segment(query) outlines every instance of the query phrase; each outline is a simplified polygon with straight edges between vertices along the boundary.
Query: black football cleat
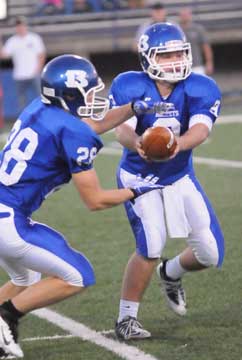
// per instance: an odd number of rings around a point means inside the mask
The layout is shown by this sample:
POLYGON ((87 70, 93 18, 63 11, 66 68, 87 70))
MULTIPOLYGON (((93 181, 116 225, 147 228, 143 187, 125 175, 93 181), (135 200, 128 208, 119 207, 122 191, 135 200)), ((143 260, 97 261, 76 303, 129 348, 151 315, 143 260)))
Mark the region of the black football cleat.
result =
POLYGON ((142 325, 138 322, 136 318, 130 316, 126 316, 121 322, 117 322, 115 326, 115 332, 118 339, 123 340, 133 340, 149 338, 151 337, 151 333, 144 329, 143 329, 142 325))
POLYGON ((163 261, 157 266, 157 272, 158 276, 161 281, 161 285, 162 293, 164 293, 167 301, 168 306, 176 313, 182 316, 186 314, 187 310, 186 305, 186 300, 185 291, 182 286, 182 283, 181 278, 174 280, 170 278, 166 275, 166 264, 168 260, 167 259, 163 261))

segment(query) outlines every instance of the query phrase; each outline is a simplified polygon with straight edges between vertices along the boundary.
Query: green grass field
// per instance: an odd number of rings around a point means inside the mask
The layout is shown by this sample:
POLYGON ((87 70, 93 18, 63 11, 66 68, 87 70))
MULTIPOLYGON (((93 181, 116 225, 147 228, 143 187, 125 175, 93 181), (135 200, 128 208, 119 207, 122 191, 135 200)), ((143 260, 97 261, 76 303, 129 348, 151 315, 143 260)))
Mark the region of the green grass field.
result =
MULTIPOLYGON (((160 360, 242 360, 242 295, 241 291, 242 251, 242 169, 237 169, 204 165, 196 165, 197 174, 215 208, 225 234, 226 244, 226 255, 222 270, 210 269, 206 271, 187 275, 184 279, 184 286, 187 292, 188 312, 186 317, 179 317, 168 310, 159 288, 155 274, 153 280, 144 297, 138 317, 146 329, 152 332, 152 339, 138 342, 133 341, 129 344, 160 360)), ((83 252, 93 264, 96 272, 97 284, 81 296, 77 296, 51 307, 55 311, 85 325, 94 330, 99 331, 113 329, 118 310, 120 286, 124 268, 129 256, 134 251, 134 241, 122 206, 96 213, 91 213, 82 205, 72 183, 49 198, 33 218, 55 228, 68 238, 73 247, 83 252)), ((64 335, 68 333, 45 320, 41 320, 31 314, 22 319, 20 342, 27 360, 65 360, 69 359, 74 360, 117 360, 122 358, 100 346, 76 337, 69 338, 51 339, 53 335, 64 335), (50 339, 40 339, 43 337, 50 337, 50 339)), ((242 161, 242 124, 227 124, 216 127, 209 141, 196 150, 195 156, 242 161)), ((115 187, 115 170, 120 157, 113 155, 100 155, 94 163, 104 188, 115 187)), ((163 256, 170 257, 175 255, 186 246, 183 240, 169 240, 163 256)), ((113 140, 113 134, 109 133, 104 138, 106 144, 113 140)), ((2 271, 0 277, 2 284, 8 278, 2 271)), ((110 333, 107 337, 115 339, 110 333)))

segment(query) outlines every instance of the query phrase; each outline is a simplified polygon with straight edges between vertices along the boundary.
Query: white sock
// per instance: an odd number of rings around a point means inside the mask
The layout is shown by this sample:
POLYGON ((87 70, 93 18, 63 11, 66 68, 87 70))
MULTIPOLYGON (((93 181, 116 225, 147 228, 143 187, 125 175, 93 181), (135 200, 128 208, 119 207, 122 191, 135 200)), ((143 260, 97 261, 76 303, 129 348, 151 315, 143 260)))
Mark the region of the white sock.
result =
POLYGON ((120 301, 119 312, 118 322, 122 321, 126 316, 131 316, 135 318, 137 318, 138 311, 139 307, 139 303, 137 302, 130 301, 121 299, 120 301))
POLYGON ((168 277, 175 280, 180 278, 188 271, 181 266, 180 261, 180 255, 179 255, 174 258, 170 260, 167 261, 166 266, 166 273, 168 277))

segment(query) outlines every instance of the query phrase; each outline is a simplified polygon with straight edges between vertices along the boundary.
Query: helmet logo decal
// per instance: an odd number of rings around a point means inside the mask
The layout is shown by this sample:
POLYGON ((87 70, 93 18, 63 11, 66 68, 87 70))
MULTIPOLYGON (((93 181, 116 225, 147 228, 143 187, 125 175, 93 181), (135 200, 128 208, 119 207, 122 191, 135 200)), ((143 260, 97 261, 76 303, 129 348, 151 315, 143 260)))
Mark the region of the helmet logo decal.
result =
POLYGON ((140 38, 138 45, 138 51, 140 52, 147 51, 149 47, 148 40, 149 40, 149 36, 145 34, 143 34, 140 38))
POLYGON ((84 88, 88 85, 87 73, 85 71, 81 70, 67 70, 65 74, 67 78, 67 80, 65 83, 68 88, 78 88, 80 85, 83 89, 84 88))

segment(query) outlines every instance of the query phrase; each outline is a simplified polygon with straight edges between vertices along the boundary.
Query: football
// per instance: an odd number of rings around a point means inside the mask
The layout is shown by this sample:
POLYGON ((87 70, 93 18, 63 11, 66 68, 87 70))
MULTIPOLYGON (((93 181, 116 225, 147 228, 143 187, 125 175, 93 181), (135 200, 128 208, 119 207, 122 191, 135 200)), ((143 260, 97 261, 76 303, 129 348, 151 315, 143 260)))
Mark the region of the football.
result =
POLYGON ((173 154, 177 144, 175 136, 173 132, 168 127, 156 126, 158 127, 149 128, 143 133, 141 143, 146 156, 150 159, 154 161, 163 161, 169 158, 173 154))

